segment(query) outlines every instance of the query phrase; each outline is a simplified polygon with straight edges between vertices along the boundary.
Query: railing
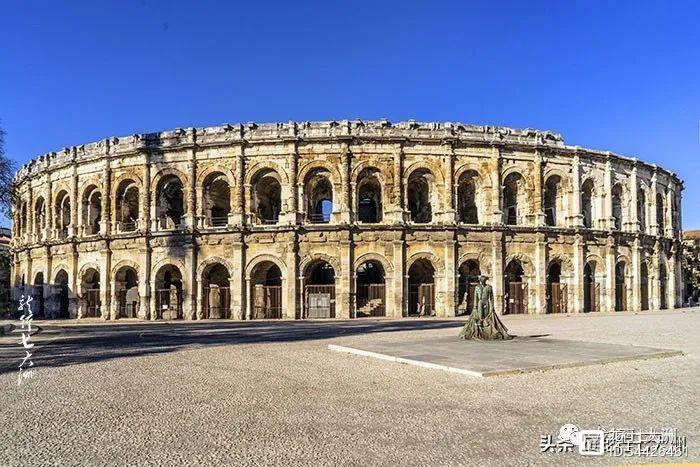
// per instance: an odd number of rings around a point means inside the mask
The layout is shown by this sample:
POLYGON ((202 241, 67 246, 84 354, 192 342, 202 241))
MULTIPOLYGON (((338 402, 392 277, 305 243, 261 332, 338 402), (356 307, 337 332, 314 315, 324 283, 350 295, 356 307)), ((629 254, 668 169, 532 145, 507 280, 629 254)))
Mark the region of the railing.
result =
POLYGON ((361 284, 356 286, 356 306, 355 317, 378 317, 385 316, 386 292, 385 284, 361 284))
POLYGON ((335 318, 335 285, 306 285, 305 312, 306 318, 335 318))
POLYGON ((186 227, 185 217, 183 216, 178 219, 175 223, 171 218, 167 216, 162 216, 156 220, 156 230, 180 230, 186 227))
POLYGON ((118 222, 117 225, 117 231, 120 232, 129 232, 136 231, 138 227, 138 221, 128 221, 126 222, 118 222))
POLYGON ((210 217, 209 220, 208 225, 212 227, 226 227, 228 224, 228 217, 210 217))
POLYGON ((307 216, 309 222, 312 223, 329 223, 330 221, 330 214, 316 213, 308 213, 307 216))
POLYGON ((434 284, 418 284, 409 286, 409 306, 408 315, 421 316, 428 316, 433 315, 435 311, 434 288, 434 284))
POLYGON ((282 286, 254 286, 252 293, 253 312, 252 319, 282 319, 282 286))
POLYGON ((169 320, 182 318, 182 289, 176 289, 164 288, 162 289, 156 289, 156 306, 155 310, 156 318, 169 320), (176 296, 171 295, 174 291, 176 296))
POLYGON ((203 301, 204 319, 228 319, 231 317, 230 296, 230 288, 228 287, 209 286, 203 288, 203 301))

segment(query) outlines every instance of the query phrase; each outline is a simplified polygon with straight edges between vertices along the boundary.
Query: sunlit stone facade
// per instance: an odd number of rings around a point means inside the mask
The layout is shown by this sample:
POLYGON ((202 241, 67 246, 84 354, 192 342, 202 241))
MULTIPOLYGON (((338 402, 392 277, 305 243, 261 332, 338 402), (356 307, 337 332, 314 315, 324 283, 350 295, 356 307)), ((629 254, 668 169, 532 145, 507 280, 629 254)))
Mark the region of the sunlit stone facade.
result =
POLYGON ((13 218, 13 265, 14 299, 23 293, 34 296, 37 311, 48 317, 171 319, 345 318, 371 316, 402 317, 416 315, 454 316, 469 310, 472 285, 480 273, 489 275, 498 313, 578 312, 672 308, 681 304, 680 231, 681 180, 667 170, 631 158, 565 145, 561 136, 548 132, 446 123, 340 121, 327 122, 227 125, 112 138, 40 156, 18 171, 19 198, 13 218))

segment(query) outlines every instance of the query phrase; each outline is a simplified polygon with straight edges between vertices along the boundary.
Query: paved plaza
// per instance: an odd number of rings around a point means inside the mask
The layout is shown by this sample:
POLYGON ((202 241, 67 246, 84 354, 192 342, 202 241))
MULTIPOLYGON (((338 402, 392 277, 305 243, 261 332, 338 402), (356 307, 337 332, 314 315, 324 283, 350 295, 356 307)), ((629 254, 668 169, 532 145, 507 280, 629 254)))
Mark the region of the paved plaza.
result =
MULTIPOLYGON (((700 384, 700 313, 697 309, 672 312, 546 316, 504 316, 508 330, 533 344, 552 341, 565 348, 600 349, 643 347, 681 351, 684 355, 480 378, 332 351, 329 344, 365 349, 374 343, 397 346, 412 342, 449 342, 465 321, 432 319, 265 322, 90 322, 60 321, 40 323, 43 332, 33 337, 36 377, 17 387, 17 367, 23 354, 16 331, 0 337, 0 384, 3 390, 0 418, 3 428, 0 465, 544 465, 578 465, 583 459, 576 453, 539 453, 540 436, 557 433, 562 424, 571 423, 583 428, 676 428, 687 437, 689 458, 665 461, 700 461, 700 412, 697 401, 700 384)), ((648 459, 585 458, 587 465, 642 463, 648 459)))

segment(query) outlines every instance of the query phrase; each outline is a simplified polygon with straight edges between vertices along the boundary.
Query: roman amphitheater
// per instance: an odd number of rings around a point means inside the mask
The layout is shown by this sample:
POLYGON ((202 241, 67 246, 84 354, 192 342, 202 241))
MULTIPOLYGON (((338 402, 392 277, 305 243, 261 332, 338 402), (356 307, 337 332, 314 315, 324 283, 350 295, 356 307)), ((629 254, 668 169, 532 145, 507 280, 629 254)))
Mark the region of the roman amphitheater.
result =
POLYGON ((48 318, 229 319, 233 320, 434 316, 445 317, 469 313, 475 279, 483 273, 493 286, 497 313, 571 313, 675 308, 681 304, 680 205, 683 183, 676 175, 655 165, 605 152, 565 145, 561 136, 550 132, 448 123, 358 121, 226 125, 111 138, 43 155, 21 168, 16 177, 19 191, 13 222, 13 299, 32 296, 35 314, 48 318))

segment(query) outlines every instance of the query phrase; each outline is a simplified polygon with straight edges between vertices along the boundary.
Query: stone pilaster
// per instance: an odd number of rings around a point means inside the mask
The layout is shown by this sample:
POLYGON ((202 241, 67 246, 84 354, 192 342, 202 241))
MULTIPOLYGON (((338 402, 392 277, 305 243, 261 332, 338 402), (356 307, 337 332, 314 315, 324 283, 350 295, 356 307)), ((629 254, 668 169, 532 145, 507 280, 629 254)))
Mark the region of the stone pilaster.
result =
POLYGON ((604 288, 601 292, 601 311, 606 311, 610 312, 615 311, 615 304, 616 290, 615 279, 616 257, 616 252, 615 237, 609 234, 606 239, 605 254, 605 279, 604 288))
POLYGON ((501 187, 502 184, 501 179, 502 162, 500 150, 497 146, 492 146, 491 151, 490 166, 491 172, 490 176, 492 181, 492 190, 491 225, 501 225, 504 223, 503 218, 502 204, 501 187))
POLYGON ((457 298, 456 298, 458 287, 457 288, 458 273, 456 270, 456 246, 455 233, 451 231, 445 231, 444 256, 444 262, 445 266, 444 279, 444 310, 437 309, 437 314, 442 316, 451 317, 456 315, 457 298))
POLYGON ((579 313, 583 312, 583 272, 585 265, 583 246, 583 239, 580 234, 576 234, 574 238, 573 251, 573 276, 574 290, 572 295, 574 300, 570 307, 571 312, 575 313, 579 313))
POLYGON ((71 204, 70 217, 70 226, 68 230, 68 235, 72 237, 77 235, 78 231, 78 212, 81 204, 78 195, 78 178, 76 158, 76 148, 72 148, 72 156, 73 160, 72 165, 71 188, 70 200, 71 204))
POLYGON ((534 259, 535 276, 534 280, 534 284, 536 288, 535 299, 535 310, 528 310, 528 313, 542 314, 546 314, 547 310, 547 304, 546 300, 547 290, 547 252, 546 235, 543 233, 538 233, 536 236, 534 259))
POLYGON ((579 154, 575 152, 572 163, 572 191, 570 207, 571 205, 571 214, 569 218, 569 226, 579 228, 583 227, 583 216, 581 208, 581 174, 580 159, 579 154))
POLYGON ((102 174, 102 183, 101 192, 102 206, 100 230, 100 234, 103 236, 107 236, 111 231, 111 214, 112 204, 111 175, 111 165, 109 155, 105 159, 102 174))
POLYGON ((504 269, 503 258, 503 233, 499 231, 495 231, 491 233, 491 259, 492 267, 491 274, 492 276, 491 281, 494 297, 494 309, 497 314, 502 315, 504 311, 504 277, 503 273, 504 269))
POLYGON ((604 189, 601 197, 603 206, 602 213, 602 221, 599 227, 606 230, 610 230, 613 229, 615 225, 615 221, 613 217, 612 200, 612 176, 613 178, 611 163, 610 159, 608 158, 605 165, 604 180, 604 189))
POLYGON ((351 215, 352 210, 351 205, 350 181, 351 173, 351 156, 349 148, 347 144, 343 144, 342 150, 340 171, 341 181, 340 213, 339 223, 346 224, 352 222, 351 215))
POLYGON ((633 232, 640 232, 640 222, 638 218, 638 202, 639 204, 638 195, 639 188, 638 175, 638 170, 636 161, 634 161, 630 177, 630 202, 628 208, 628 212, 630 221, 626 226, 622 226, 628 231, 633 232))
MULTIPOLYGON (((354 263, 354 251, 352 243, 352 235, 350 231, 343 232, 344 237, 340 241, 340 257, 341 269, 339 281, 336 276, 336 316, 340 318, 346 319, 351 317, 354 303, 354 297, 352 293, 354 286, 353 280, 355 273, 353 265, 354 263)), ((340 274, 336 270, 336 275, 340 274)))

